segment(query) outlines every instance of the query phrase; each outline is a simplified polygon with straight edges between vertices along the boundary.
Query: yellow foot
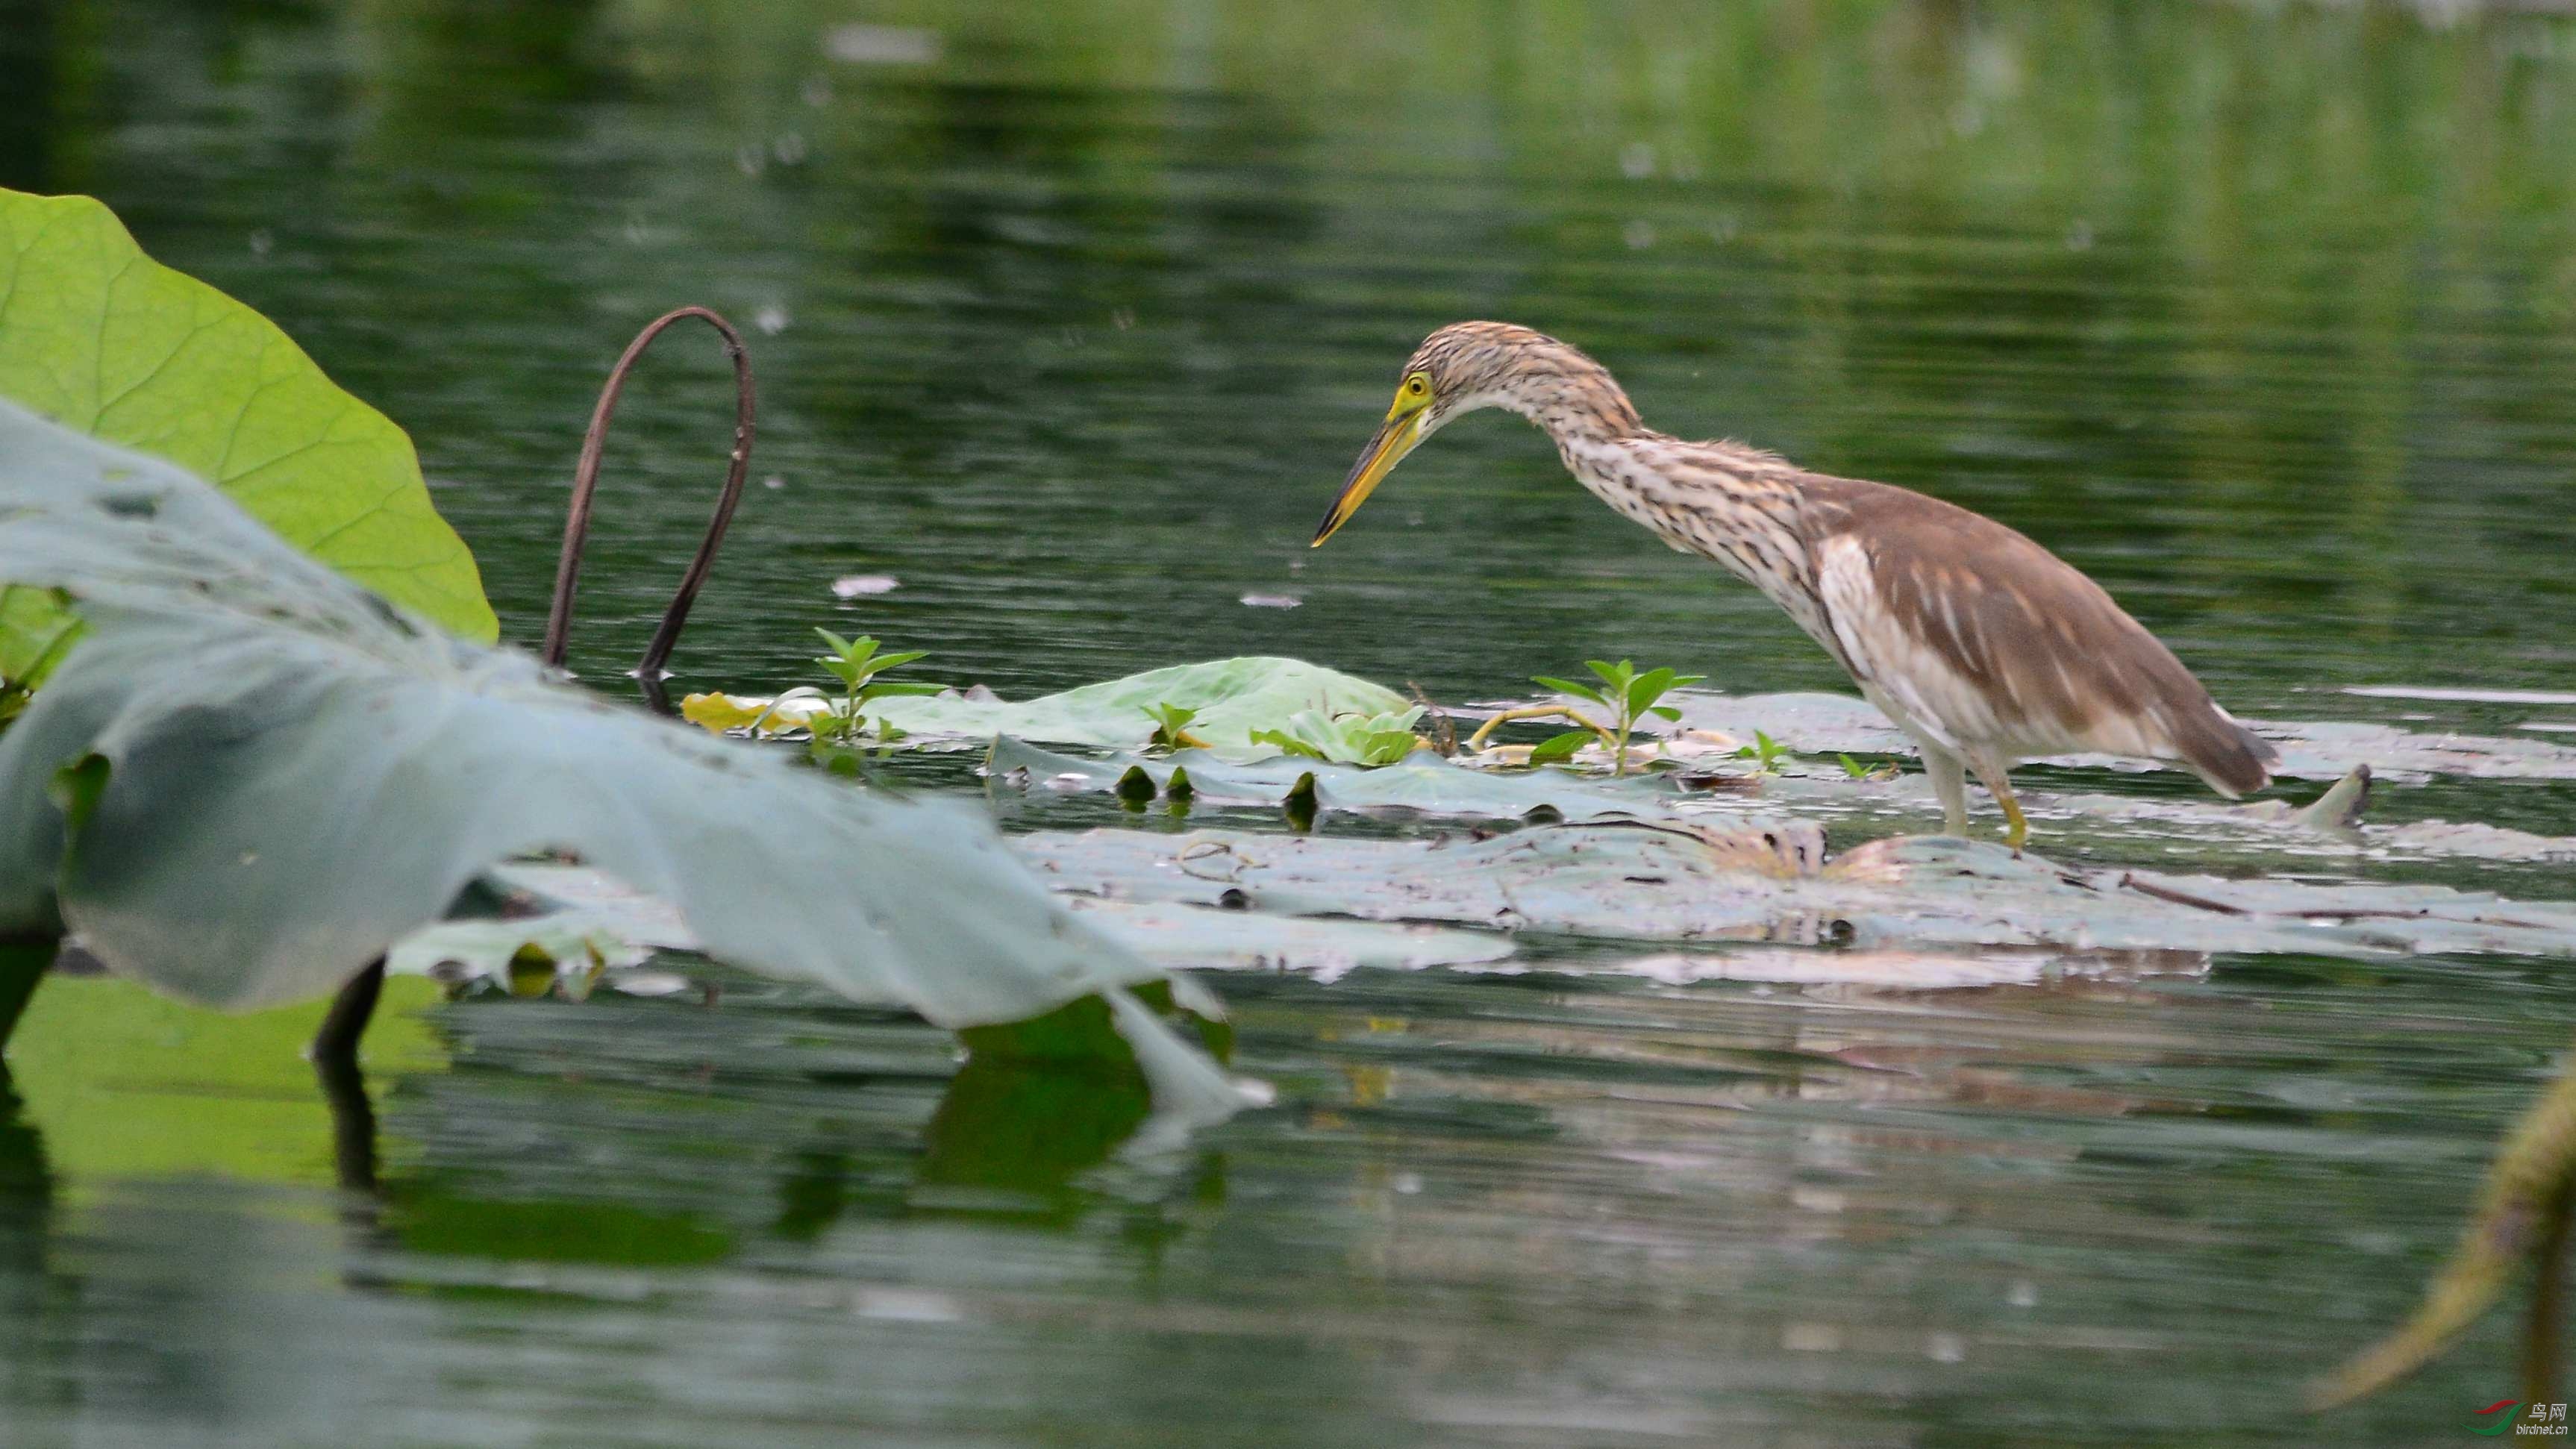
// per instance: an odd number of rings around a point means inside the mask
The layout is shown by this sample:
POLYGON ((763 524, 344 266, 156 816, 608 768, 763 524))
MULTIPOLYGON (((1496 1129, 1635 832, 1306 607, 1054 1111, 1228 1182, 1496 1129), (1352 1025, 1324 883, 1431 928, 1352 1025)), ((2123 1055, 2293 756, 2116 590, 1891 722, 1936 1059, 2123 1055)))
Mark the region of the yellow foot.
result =
POLYGON ((2009 794, 2001 796, 1999 802, 2008 822, 2005 838, 2006 842, 2016 856, 2020 854, 2028 836, 2028 822, 2016 799, 2009 794))

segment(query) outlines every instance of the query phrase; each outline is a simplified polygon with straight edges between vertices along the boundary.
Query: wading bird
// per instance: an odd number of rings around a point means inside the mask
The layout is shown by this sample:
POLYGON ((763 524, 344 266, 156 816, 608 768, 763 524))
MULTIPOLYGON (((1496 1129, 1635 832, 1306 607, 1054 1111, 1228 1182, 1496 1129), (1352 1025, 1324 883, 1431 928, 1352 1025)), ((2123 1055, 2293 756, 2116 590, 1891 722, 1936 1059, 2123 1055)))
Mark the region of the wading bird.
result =
POLYGON ((1500 406, 1545 429, 1570 472, 1592 493, 1678 550, 1716 561, 1761 590, 1844 667, 1868 699, 1916 743, 1953 835, 1966 832, 1965 774, 1972 771, 1998 802, 2017 851, 2029 830, 2007 776, 2014 763, 2034 756, 2086 752, 2181 763, 2230 799, 2266 785, 2277 752, 2227 714, 2173 654, 2091 580, 2019 532, 1948 503, 1900 487, 1805 472, 1775 454, 1731 442, 1687 442, 1647 428, 1609 371, 1573 346, 1517 325, 1467 321, 1434 332, 1405 366, 1387 417, 1358 459, 1312 540, 1317 547, 1344 525, 1395 465, 1437 429, 1464 413, 1500 406))

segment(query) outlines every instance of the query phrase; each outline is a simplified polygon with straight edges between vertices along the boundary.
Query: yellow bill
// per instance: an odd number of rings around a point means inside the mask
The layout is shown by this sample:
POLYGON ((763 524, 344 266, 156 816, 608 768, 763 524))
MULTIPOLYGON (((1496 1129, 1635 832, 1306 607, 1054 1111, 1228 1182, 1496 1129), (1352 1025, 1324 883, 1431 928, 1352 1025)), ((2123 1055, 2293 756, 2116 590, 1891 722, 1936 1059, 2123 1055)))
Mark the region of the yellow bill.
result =
POLYGON ((1418 407, 1399 416, 1390 415, 1360 455, 1309 545, 1319 546, 1345 524, 1389 472, 1420 441, 1423 412, 1418 407))

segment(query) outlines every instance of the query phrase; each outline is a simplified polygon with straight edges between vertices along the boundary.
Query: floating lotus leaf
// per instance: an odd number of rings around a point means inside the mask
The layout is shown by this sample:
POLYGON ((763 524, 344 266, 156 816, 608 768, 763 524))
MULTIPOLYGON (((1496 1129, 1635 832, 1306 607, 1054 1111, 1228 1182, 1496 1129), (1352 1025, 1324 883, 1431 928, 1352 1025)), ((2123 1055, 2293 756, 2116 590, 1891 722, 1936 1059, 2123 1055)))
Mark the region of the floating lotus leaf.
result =
MULTIPOLYGON (((1189 733, 1234 756, 1276 753, 1275 747, 1251 745, 1251 731, 1284 727, 1302 711, 1330 716, 1401 714, 1410 702, 1381 686, 1297 659, 1263 656, 1246 656, 1159 669, 1014 703, 982 689, 879 701, 869 713, 890 719, 918 742, 1010 736, 1055 744, 1105 748, 1142 748, 1150 742, 1157 723, 1146 711, 1156 705, 1173 705, 1196 711, 1189 733)), ((775 696, 693 695, 688 716, 715 730, 746 727, 764 714, 775 696)), ((792 727, 800 727, 811 709, 799 705, 781 713, 792 727)))
MULTIPOLYGON (((1500 934, 1405 924, 1286 917, 1168 902, 1125 902, 1067 895, 1063 902, 1098 931, 1162 967, 1302 971, 1330 980, 1354 968, 1410 969, 1501 960, 1516 950, 1511 938, 1500 934)), ((517 863, 494 871, 494 879, 545 908, 539 914, 519 919, 451 921, 421 931, 396 948, 396 968, 424 969, 441 959, 457 959, 477 974, 494 975, 524 946, 535 946, 552 960, 585 954, 614 966, 639 961, 650 949, 698 950, 698 942, 672 908, 583 867, 517 863)), ((1185 992, 1182 1002, 1209 1016, 1221 1015, 1223 1008, 1185 992)))
POLYGON ((1726 826, 1672 821, 1535 827, 1500 836, 1389 840, 1204 831, 1178 836, 1129 831, 1047 832, 1020 838, 1018 848, 1056 887, 1116 900, 1232 904, 1258 911, 1441 923, 1628 940, 1762 940, 1864 947, 2015 946, 2219 952, 2576 954, 2576 903, 2519 901, 2430 885, 2328 884, 2069 868, 1995 844, 1934 836, 1871 840, 1827 864, 1816 825, 1726 826))
POLYGON ((1412 924, 1293 917, 1165 902, 1123 902, 1066 896, 1076 913, 1145 958, 1171 967, 1300 971, 1328 981, 1356 968, 1409 969, 1499 961, 1512 955, 1517 948, 1507 935, 1412 924))

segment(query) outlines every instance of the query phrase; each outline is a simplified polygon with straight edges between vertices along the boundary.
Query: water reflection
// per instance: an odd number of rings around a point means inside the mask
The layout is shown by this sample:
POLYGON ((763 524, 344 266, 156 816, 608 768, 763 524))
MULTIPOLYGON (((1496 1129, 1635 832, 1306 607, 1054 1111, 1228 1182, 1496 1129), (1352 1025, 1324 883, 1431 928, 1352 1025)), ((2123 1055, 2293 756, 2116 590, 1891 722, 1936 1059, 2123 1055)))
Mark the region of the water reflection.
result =
POLYGON ((363 1071, 354 1061, 318 1059, 314 1063, 315 1080, 330 1113, 335 1182, 344 1192, 363 1195, 374 1194, 379 1187, 377 1122, 363 1071))
MULTIPOLYGON (((2415 1256, 2444 1242, 2493 1128, 2544 1069, 2553 1035, 2441 969, 2150 960, 2051 972, 2050 985, 1956 989, 1358 972, 1328 988, 1269 974, 1230 976, 1244 1067, 1280 1083, 1291 1108, 1242 1120, 1173 1161, 1123 1161, 1113 1148, 1146 1108, 1141 1093, 992 1057, 955 1071, 943 1033, 740 979, 715 1011, 683 999, 477 1000, 437 1012, 446 1066, 397 1058, 378 1077, 385 1167, 371 1192, 353 1171, 368 1098, 266 1124, 231 1090, 107 1053, 26 1058, 31 1110, 106 1093, 128 1134, 215 1133, 216 1175, 116 1167, 88 1132, 42 1133, 21 1108, 0 1129, 0 1290, 10 1295, 10 1413, 36 1422, 295 1439, 388 1404, 431 1435, 572 1415, 630 1437, 772 1430, 787 1443, 849 1417, 1010 1436, 1077 1411, 1110 1430, 1223 1421, 1273 1402, 1331 1442, 1364 1442, 1402 1424, 1509 1441, 1593 1425, 1652 1438, 1776 1434, 1831 1405, 1868 1436, 1973 1421, 2003 1402, 2048 1425, 2197 1426, 2219 1440, 2275 1435, 2273 1391, 2330 1354, 2284 1348, 2289 1324, 2367 1326, 2407 1301, 2415 1256), (1173 1386, 1167 1353, 1187 1344, 1195 1388, 1173 1386), (2377 1276, 2319 1275, 2323 1261, 2386 1264, 2377 1276), (92 1153, 90 1163, 46 1160, 58 1137, 92 1153)), ((2439 1392, 2357 1410, 2348 1428, 2409 1438, 2447 1421, 2439 1392)), ((2478 1346, 2432 1381, 2473 1394, 2478 1346)))
MULTIPOLYGON (((54 1182, 46 1157, 42 1133, 24 1117, 22 1102, 6 1082, 0 1082, 0 1305, 0 1319, 21 1323, 34 1321, 41 1309, 47 1280, 45 1250, 54 1209, 54 1182)), ((13 1390, 9 1396, 14 1402, 19 1394, 13 1390)))
POLYGON ((1024 1213, 1059 1220, 1085 1206, 1087 1195, 1073 1189, 1075 1175, 1101 1164, 1142 1125, 1152 1108, 1142 1073, 1070 1070, 976 1057, 954 1078, 925 1130, 924 1154, 909 1201, 919 1209, 1024 1213))

